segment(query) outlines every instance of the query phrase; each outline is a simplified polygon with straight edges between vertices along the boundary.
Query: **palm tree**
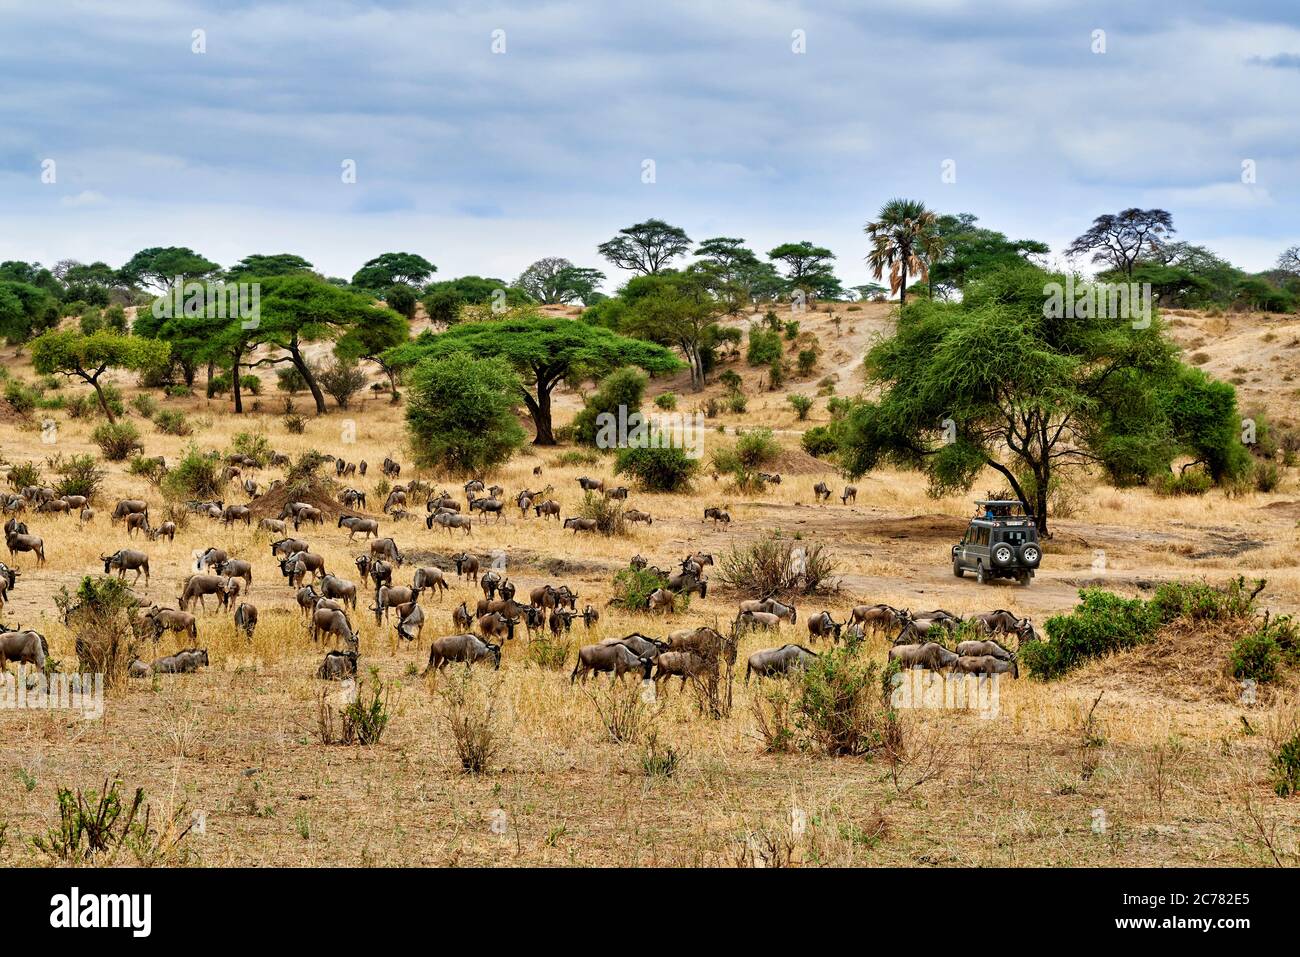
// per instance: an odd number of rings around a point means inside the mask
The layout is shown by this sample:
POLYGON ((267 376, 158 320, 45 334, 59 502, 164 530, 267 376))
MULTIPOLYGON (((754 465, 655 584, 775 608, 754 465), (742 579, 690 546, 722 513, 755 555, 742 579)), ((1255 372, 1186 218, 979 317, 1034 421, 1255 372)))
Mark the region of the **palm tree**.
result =
POLYGON ((900 305, 906 302, 906 288, 909 275, 919 275, 924 281, 928 281, 928 265, 942 253, 943 243, 938 231, 937 216, 921 202, 899 198, 888 201, 880 210, 877 221, 868 223, 863 229, 871 239, 872 247, 867 261, 877 279, 881 278, 886 268, 890 269, 890 293, 899 293, 900 305))

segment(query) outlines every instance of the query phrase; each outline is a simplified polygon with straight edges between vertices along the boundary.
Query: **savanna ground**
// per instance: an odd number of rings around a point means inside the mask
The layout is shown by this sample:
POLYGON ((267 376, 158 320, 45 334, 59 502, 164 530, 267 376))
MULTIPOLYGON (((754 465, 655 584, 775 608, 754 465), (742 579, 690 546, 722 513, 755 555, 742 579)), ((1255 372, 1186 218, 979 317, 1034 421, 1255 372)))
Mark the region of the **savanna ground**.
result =
MULTIPOLYGON (((255 563, 251 600, 262 620, 253 642, 236 637, 229 613, 201 614, 199 646, 209 648, 212 665, 199 673, 131 681, 110 689, 101 721, 55 712, 0 712, 0 863, 46 863, 29 839, 55 825, 58 787, 97 790, 107 776, 145 790, 157 813, 203 811, 206 824, 182 845, 202 865, 726 865, 753 859, 752 847, 785 846, 795 862, 843 865, 1293 865, 1300 860, 1300 800, 1275 797, 1266 780, 1273 742, 1295 723, 1300 701, 1288 683, 1247 706, 1224 674, 1228 639, 1209 630, 1097 662, 1055 682, 1003 681, 997 718, 953 711, 907 712, 910 751, 897 776, 879 759, 764 753, 750 708, 756 685, 741 684, 747 654, 788 641, 808 642, 804 619, 825 606, 840 620, 851 604, 880 602, 966 614, 1002 607, 1041 621, 1073 607, 1079 587, 1095 583, 1134 596, 1165 580, 1268 579, 1259 603, 1276 614, 1300 611, 1300 488, 1293 468, 1275 493, 1168 498, 1079 481, 1030 588, 953 579, 948 558, 975 497, 930 498, 916 475, 885 470, 860 480, 856 505, 813 504, 814 483, 845 484, 832 468, 798 451, 798 432, 828 418, 821 398, 807 421, 797 421, 787 393, 815 394, 825 378, 844 396, 862 388, 861 355, 889 322, 889 306, 872 304, 802 315, 802 334, 818 341, 822 355, 813 376, 764 392, 762 371, 733 365, 746 378, 747 413, 710 418, 706 450, 731 441, 736 427, 771 426, 787 448, 780 485, 746 496, 703 474, 690 495, 633 494, 630 502, 656 519, 621 538, 578 536, 512 509, 498 525, 476 518, 472 537, 426 530, 422 521, 382 522, 381 534, 394 536, 411 564, 442 564, 463 547, 485 558, 502 549, 521 594, 543 581, 567 582, 603 614, 589 634, 575 621, 573 645, 638 630, 654 636, 685 625, 730 622, 740 595, 716 587, 669 622, 607 606, 613 576, 635 553, 668 568, 689 551, 723 552, 774 531, 826 546, 838 562, 839 593, 800 600, 800 622, 777 639, 757 633, 742 639, 733 710, 720 721, 700 715, 688 688, 646 706, 661 755, 672 747, 681 760, 670 776, 646 774, 647 742, 614 744, 597 714, 608 680, 570 687, 569 663, 557 671, 528 663, 525 637, 508 644, 499 674, 480 666, 473 681, 497 689, 506 742, 484 774, 464 774, 451 746, 438 687, 456 678, 421 679, 430 637, 451 632, 450 609, 482 593, 463 581, 428 606, 422 647, 398 643, 364 608, 358 613, 364 677, 372 666, 391 687, 394 715, 379 745, 324 745, 316 738, 321 695, 334 703, 340 689, 312 677, 324 650, 312 644, 269 550, 270 534, 193 518, 172 543, 130 543, 151 553, 154 578, 140 598, 172 606, 195 550, 218 544, 255 563), (734 523, 718 529, 700 519, 710 504, 728 507, 734 523), (806 812, 807 831, 791 834, 794 809, 806 812)), ((399 408, 380 396, 309 421, 303 435, 289 434, 269 376, 256 411, 236 418, 224 399, 160 399, 192 417, 193 439, 164 435, 136 415, 148 452, 174 461, 190 441, 226 452, 238 431, 261 431, 291 458, 313 449, 371 463, 369 476, 355 480, 378 509, 379 462, 389 453, 414 477, 399 408), (345 420, 355 421, 355 444, 344 444, 345 420)), ((129 543, 107 516, 117 498, 142 495, 160 507, 159 491, 111 463, 95 521, 28 514, 28 523, 46 542, 48 565, 27 556, 3 619, 44 631, 54 659, 75 663, 71 637, 54 610, 53 593, 103 569, 97 558, 129 543)), ((1300 321, 1181 313, 1170 316, 1178 342, 1216 376, 1238 379, 1244 408, 1259 406, 1284 423, 1297 407, 1300 321)), ((513 492, 550 483, 567 516, 579 506, 579 474, 611 478, 611 463, 559 466, 560 449, 530 449, 489 478, 513 492)), ((8 463, 96 450, 88 436, 95 422, 56 415, 57 441, 43 444, 38 414, 0 424, 8 463)), ((352 559, 366 549, 331 522, 303 533, 331 570, 356 579, 352 559)), ((651 396, 672 389, 688 411, 701 401, 681 379, 651 383, 651 396)), ((2 359, 12 375, 35 379, 24 353, 7 347, 2 359)), ((579 406, 578 395, 560 394, 561 422, 579 406)), ((168 635, 148 659, 188 645, 168 635)), ((873 638, 868 652, 883 663, 889 638, 873 638)), ((991 473, 975 493, 1001 486, 991 473)), ((281 471, 257 474, 263 487, 281 471)))

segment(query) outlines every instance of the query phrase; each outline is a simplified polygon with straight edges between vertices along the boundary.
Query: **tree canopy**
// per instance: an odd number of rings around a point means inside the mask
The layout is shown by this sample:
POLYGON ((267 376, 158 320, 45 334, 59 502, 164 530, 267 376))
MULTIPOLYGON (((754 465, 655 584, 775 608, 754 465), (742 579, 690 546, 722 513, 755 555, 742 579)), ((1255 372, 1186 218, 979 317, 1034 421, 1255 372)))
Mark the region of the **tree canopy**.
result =
POLYGON ((185 282, 214 275, 220 268, 218 264, 209 260, 186 247, 149 247, 138 252, 118 271, 120 280, 129 285, 142 285, 161 291, 170 287, 178 278, 185 282))
POLYGON ((962 290, 969 281, 998 266, 1012 265, 1036 255, 1045 255, 1051 251, 1047 244, 1034 240, 1009 240, 1003 233, 977 226, 977 216, 964 214, 938 216, 937 231, 942 244, 942 251, 938 259, 931 264, 929 278, 931 290, 940 297, 962 290))
POLYGON ((888 460, 925 471, 936 494, 969 489, 985 466, 998 471, 1047 535, 1049 494, 1064 468, 1087 463, 1100 464, 1116 482, 1145 481, 1167 472, 1175 459, 1184 456, 1201 463, 1216 481, 1243 473, 1249 459, 1236 436, 1240 426, 1232 386, 1212 382, 1179 362, 1156 317, 1145 329, 1107 317, 1051 318, 1044 313, 1045 284, 1066 279, 1028 264, 1000 267, 969 284, 961 304, 922 300, 901 310, 896 334, 873 347, 866 359, 869 384, 881 389, 879 400, 857 403, 834 427, 845 471, 856 477, 888 460))
POLYGON ((864 229, 872 243, 867 261, 876 279, 881 279, 887 269, 890 277, 890 292, 899 294, 900 304, 905 304, 909 275, 928 281, 929 265, 939 257, 943 248, 936 215, 919 201, 897 198, 889 201, 883 206, 875 221, 867 223, 864 229))
POLYGON ((1163 209, 1140 209, 1135 207, 1126 209, 1117 214, 1107 214, 1097 217, 1090 228, 1071 243, 1065 251, 1068 257, 1090 254, 1093 262, 1104 264, 1131 277, 1135 265, 1139 259, 1156 254, 1163 243, 1175 232, 1171 214, 1163 209))
POLYGON ((52 294, 41 288, 22 281, 0 280, 0 333, 9 343, 20 343, 56 324, 59 318, 58 302, 52 294))
POLYGON ((655 274, 666 268, 672 260, 686 254, 690 250, 691 241, 684 230, 659 219, 653 218, 620 230, 618 235, 597 247, 601 255, 620 268, 640 274, 655 274))
POLYGON ((792 295, 801 293, 809 302, 819 298, 836 298, 843 292, 840 283, 833 273, 832 261, 836 258, 830 249, 817 246, 806 240, 781 244, 768 252, 769 259, 784 264, 787 270, 785 278, 788 291, 792 295))
POLYGON ((459 352, 480 358, 498 357, 509 363, 521 377, 520 394, 532 417, 536 430, 535 445, 555 445, 551 412, 552 391, 561 380, 600 377, 621 366, 635 366, 656 374, 675 371, 682 365, 668 350, 657 344, 620 335, 612 330, 577 320, 547 317, 534 314, 481 322, 461 323, 442 333, 424 332, 417 338, 384 354, 385 361, 394 368, 411 368, 422 359, 445 357, 459 352))
POLYGON ((436 270, 436 266, 420 255, 407 252, 387 252, 367 261, 352 278, 352 285, 364 290, 382 291, 398 283, 403 283, 421 288, 436 270))
POLYGON ((101 329, 89 335, 73 330, 46 332, 31 343, 31 352, 34 369, 41 374, 61 374, 82 379, 94 388, 99 406, 108 420, 114 423, 115 417, 105 397, 100 378, 109 369, 139 370, 166 365, 170 349, 164 342, 118 333, 108 329, 101 329))

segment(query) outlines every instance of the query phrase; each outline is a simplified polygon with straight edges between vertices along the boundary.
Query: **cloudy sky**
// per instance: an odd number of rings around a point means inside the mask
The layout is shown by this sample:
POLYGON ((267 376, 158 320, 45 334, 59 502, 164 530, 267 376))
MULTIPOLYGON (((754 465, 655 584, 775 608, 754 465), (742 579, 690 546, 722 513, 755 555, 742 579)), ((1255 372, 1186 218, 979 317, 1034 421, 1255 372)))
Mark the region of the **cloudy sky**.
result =
POLYGON ((1099 214, 1135 205, 1169 208, 1182 239, 1207 245, 1245 268, 1264 269, 1300 237, 1300 10, 1296 0, 1054 3, 1043 0, 871 0, 782 3, 747 0, 627 2, 304 3, 0 2, 0 259, 122 262, 145 245, 187 245, 226 265, 249 253, 297 252, 331 275, 350 276, 365 259, 387 250, 417 251, 437 264, 442 279, 470 273, 511 278, 535 258, 554 254, 603 268, 594 247, 624 225, 655 215, 683 226, 693 239, 742 235, 758 250, 802 238, 832 247, 846 283, 868 282, 862 224, 893 195, 919 198, 940 212, 972 212, 985 225, 1061 249, 1099 214), (348 160, 355 162, 356 182, 343 182, 348 160))

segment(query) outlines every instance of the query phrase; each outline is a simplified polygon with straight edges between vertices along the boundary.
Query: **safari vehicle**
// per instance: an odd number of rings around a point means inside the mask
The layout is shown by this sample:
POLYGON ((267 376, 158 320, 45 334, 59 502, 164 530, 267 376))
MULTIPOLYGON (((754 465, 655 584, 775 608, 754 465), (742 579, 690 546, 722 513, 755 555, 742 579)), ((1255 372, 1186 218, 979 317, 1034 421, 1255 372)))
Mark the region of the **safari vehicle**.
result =
POLYGON ((1025 513, 1019 501, 999 500, 977 500, 977 514, 971 519, 963 540, 952 548, 953 574, 960 578, 969 570, 974 571, 978 582, 983 583, 996 578, 1013 578, 1023 585, 1028 585, 1041 561, 1042 553, 1035 522, 1025 513))

